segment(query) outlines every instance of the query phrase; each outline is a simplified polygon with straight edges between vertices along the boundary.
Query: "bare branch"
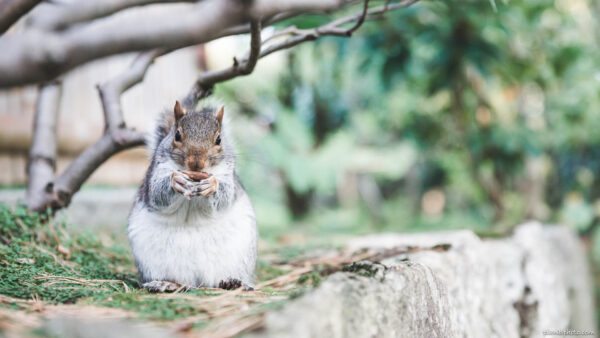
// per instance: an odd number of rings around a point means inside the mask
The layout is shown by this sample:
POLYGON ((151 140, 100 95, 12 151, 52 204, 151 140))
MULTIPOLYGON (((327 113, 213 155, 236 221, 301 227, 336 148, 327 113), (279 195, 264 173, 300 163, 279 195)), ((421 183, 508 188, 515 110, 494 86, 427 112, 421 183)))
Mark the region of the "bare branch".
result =
POLYGON ((66 28, 71 25, 111 15, 125 9, 140 6, 162 3, 185 2, 194 2, 197 0, 94 0, 92 1, 77 1, 68 6, 62 5, 50 5, 38 12, 34 13, 28 20, 28 24, 40 29, 53 30, 61 30, 66 28))
MULTIPOLYGON (((263 26, 265 26, 273 24, 301 14, 305 14, 307 12, 286 12, 284 13, 279 13, 271 17, 263 19, 262 22, 263 26)), ((249 23, 243 24, 229 28, 220 33, 217 37, 222 37, 234 35, 245 34, 250 32, 250 25, 249 23)))
POLYGON ((274 52, 292 47, 306 41, 311 41, 323 36, 348 36, 348 29, 344 29, 339 26, 355 21, 360 22, 362 17, 363 22, 370 16, 377 18, 378 15, 388 11, 409 6, 417 2, 419 0, 406 0, 399 3, 391 4, 387 4, 383 6, 379 6, 368 9, 365 16, 363 12, 341 18, 321 26, 314 29, 309 29, 299 30, 294 27, 287 28, 284 32, 286 35, 291 34, 292 36, 286 40, 269 46, 261 50, 260 58, 264 57, 274 52))
POLYGON ((207 96, 215 83, 225 81, 238 76, 250 74, 254 68, 260 55, 261 43, 261 24, 257 19, 250 22, 251 38, 249 55, 240 62, 235 58, 232 66, 226 69, 207 72, 203 73, 197 81, 188 95, 183 100, 184 106, 187 108, 193 108, 198 100, 203 97, 207 96))
POLYGON ((258 60, 260 52, 261 46, 261 24, 259 20, 255 20, 251 22, 251 33, 250 50, 249 55, 243 65, 240 66, 240 74, 245 75, 250 74, 254 69, 258 60))
POLYGON ((28 184, 26 200, 30 209, 43 210, 47 207, 46 200, 49 194, 47 190, 48 182, 51 182, 54 176, 57 147, 57 122, 61 93, 61 83, 51 83, 41 87, 39 91, 34 124, 34 133, 29 155, 27 168, 28 180, 28 184))
POLYGON ((4 0, 0 2, 0 35, 4 33, 7 30, 24 15, 37 5, 42 0, 4 0))
POLYGON ((157 48, 174 49, 206 42, 221 36, 227 29, 241 25, 251 19, 271 18, 280 13, 296 13, 311 10, 323 11, 337 9, 349 0, 257 0, 246 2, 235 0, 204 0, 197 3, 166 8, 159 12, 148 12, 133 18, 121 15, 115 15, 59 32, 30 29, 22 33, 4 37, 0 42, 0 87, 8 87, 52 79, 68 70, 86 62, 106 56, 128 52, 152 50, 157 48))
POLYGON ((338 8, 344 4, 352 2, 352 0, 337 0, 339 1, 331 0, 287 0, 283 1, 281 0, 277 1, 267 0, 254 0, 249 12, 251 17, 258 19, 275 15, 279 13, 292 12, 322 11, 327 12, 338 8))
POLYGON ((165 53, 161 50, 155 50, 138 55, 127 71, 101 85, 97 86, 101 100, 105 117, 105 130, 114 130, 125 127, 120 99, 122 93, 123 93, 134 85, 142 81, 147 70, 156 57, 165 53))
MULTIPOLYGON (((361 26, 364 22, 368 12, 369 6, 369 0, 365 0, 362 14, 356 22, 354 26, 347 30, 347 33, 349 36, 361 26)), ((384 6, 384 8, 387 8, 387 2, 384 6)))
POLYGON ((124 128, 121 128, 114 131, 104 134, 100 140, 88 148, 75 159, 60 177, 57 178, 51 186, 52 191, 51 200, 51 204, 54 209, 62 208, 69 204, 72 196, 98 167, 109 158, 120 151, 144 144, 145 137, 144 133, 124 128))
MULTIPOLYGON (((46 189, 44 193, 37 195, 38 201, 34 204, 30 204, 30 209, 40 210, 50 206, 54 209, 65 207, 69 204, 72 196, 98 167, 113 155, 123 150, 145 144, 145 134, 131 129, 127 128, 124 121, 120 99, 121 94, 136 84, 142 81, 147 70, 155 58, 165 53, 163 49, 148 52, 142 53, 135 58, 130 67, 125 72, 101 85, 97 86, 102 103, 105 120, 105 131, 101 139, 81 153, 57 179, 53 181, 53 171, 39 178, 40 182, 38 185, 43 185, 46 189)), ((50 133, 47 137, 56 137, 55 128, 53 135, 47 128, 40 132, 36 124, 36 133, 45 132, 50 133)))
MULTIPOLYGON (((370 8, 367 13, 367 21, 371 17, 378 19, 377 16, 389 11, 401 8, 407 7, 419 1, 417 0, 404 0, 395 4, 386 3, 382 6, 378 6, 370 8)), ((358 20, 362 16, 362 12, 358 13, 337 19, 328 24, 323 26, 340 26, 358 20)))

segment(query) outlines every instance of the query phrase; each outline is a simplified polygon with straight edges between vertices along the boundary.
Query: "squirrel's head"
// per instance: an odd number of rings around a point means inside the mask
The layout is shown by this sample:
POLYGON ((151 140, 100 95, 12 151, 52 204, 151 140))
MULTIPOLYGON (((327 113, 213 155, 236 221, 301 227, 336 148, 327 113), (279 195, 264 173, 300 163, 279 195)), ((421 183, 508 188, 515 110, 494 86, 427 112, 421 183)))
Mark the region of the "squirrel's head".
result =
POLYGON ((197 171, 202 171, 207 168, 217 165, 223 157, 223 146, 221 143, 221 134, 224 111, 224 106, 217 110, 205 108, 199 111, 195 111, 185 112, 181 104, 177 101, 174 108, 174 133, 172 143, 172 157, 177 163, 188 170, 197 171))

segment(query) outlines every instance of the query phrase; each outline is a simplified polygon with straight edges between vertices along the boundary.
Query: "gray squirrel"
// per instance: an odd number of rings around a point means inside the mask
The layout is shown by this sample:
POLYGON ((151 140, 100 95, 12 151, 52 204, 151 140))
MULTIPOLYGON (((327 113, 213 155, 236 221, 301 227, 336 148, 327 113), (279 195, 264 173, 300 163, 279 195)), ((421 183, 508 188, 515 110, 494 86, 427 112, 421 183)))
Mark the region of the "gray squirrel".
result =
POLYGON ((215 104, 205 100, 199 109, 186 112, 178 101, 172 113, 168 111, 162 114, 156 129, 154 142, 150 142, 152 159, 144 180, 139 190, 128 220, 128 235, 143 288, 153 292, 167 292, 196 287, 218 287, 231 290, 241 286, 248 290, 252 289, 257 256, 257 231, 254 211, 250 201, 236 174, 236 165, 232 142, 224 115, 224 106, 217 111, 215 104))

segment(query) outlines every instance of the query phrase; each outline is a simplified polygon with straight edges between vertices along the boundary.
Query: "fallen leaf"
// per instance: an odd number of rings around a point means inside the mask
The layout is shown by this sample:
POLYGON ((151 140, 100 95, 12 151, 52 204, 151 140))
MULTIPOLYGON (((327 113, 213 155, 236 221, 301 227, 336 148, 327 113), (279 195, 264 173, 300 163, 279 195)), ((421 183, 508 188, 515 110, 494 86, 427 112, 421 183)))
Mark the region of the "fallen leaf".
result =
POLYGON ((65 247, 60 244, 58 244, 57 247, 57 251, 66 257, 69 257, 70 255, 70 251, 69 249, 65 247))
POLYGON ((35 260, 31 258, 18 258, 15 260, 19 263, 24 264, 34 264, 35 262, 35 260))

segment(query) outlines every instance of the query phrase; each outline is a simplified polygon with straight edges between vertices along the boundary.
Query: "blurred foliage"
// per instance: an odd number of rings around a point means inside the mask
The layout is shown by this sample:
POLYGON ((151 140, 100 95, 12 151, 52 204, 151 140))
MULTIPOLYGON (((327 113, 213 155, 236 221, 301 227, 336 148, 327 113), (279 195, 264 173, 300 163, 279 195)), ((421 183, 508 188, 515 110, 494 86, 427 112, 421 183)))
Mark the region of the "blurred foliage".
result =
MULTIPOLYGON (((599 237, 600 193, 600 60, 597 16, 600 12, 598 3, 584 0, 513 0, 504 2, 470 1, 423 1, 408 8, 385 14, 386 19, 367 23, 350 39, 326 38, 293 49, 283 57, 282 71, 230 81, 218 88, 217 94, 227 99, 248 123, 239 123, 241 174, 254 199, 262 228, 282 231, 262 231, 267 237, 272 233, 293 236, 295 223, 322 235, 331 232, 357 233, 385 229, 405 231, 446 228, 468 228, 487 233, 505 232, 529 217, 548 222, 557 221, 574 227, 584 236, 599 237)), ((327 22, 328 18, 317 15, 280 23, 281 28, 293 24, 303 29, 327 22)), ((280 57, 262 60, 275 68, 280 57)))
MULTIPOLYGON (((238 132, 243 163, 240 171, 256 206, 262 236, 289 243, 313 235, 327 238, 329 234, 352 234, 383 230, 404 231, 467 228, 486 236, 500 236, 527 219, 567 224, 583 236, 598 267, 600 265, 600 33, 600 2, 585 0, 513 0, 500 2, 468 1, 422 1, 406 9, 385 14, 386 19, 367 23, 350 38, 322 38, 289 51, 279 72, 232 81, 219 88, 218 94, 237 104, 242 119, 248 120, 238 132)), ((305 28, 325 23, 329 18, 316 16, 280 23, 305 28)), ((271 68, 277 66, 277 58, 261 61, 271 68)), ((600 282, 600 267, 596 269, 596 280, 600 282)))

